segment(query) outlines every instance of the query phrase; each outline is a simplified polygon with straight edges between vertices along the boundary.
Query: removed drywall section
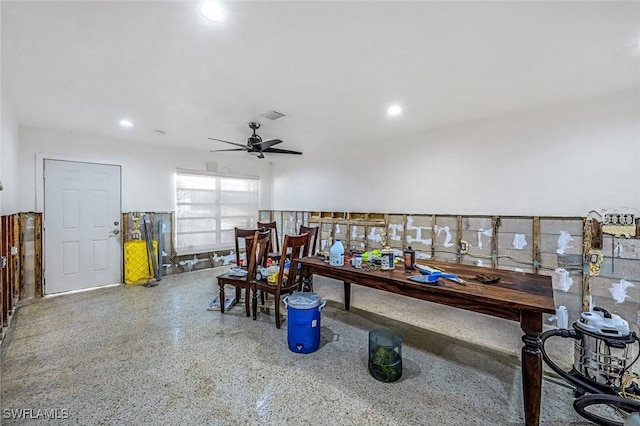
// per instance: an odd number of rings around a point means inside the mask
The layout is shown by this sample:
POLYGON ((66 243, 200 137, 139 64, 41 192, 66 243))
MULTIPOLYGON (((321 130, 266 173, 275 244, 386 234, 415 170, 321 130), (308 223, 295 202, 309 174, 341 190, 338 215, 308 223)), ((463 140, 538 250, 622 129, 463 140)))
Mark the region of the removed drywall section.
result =
POLYGON ((583 218, 540 218, 540 240, 539 244, 540 258, 539 273, 552 276, 554 291, 554 298, 557 306, 563 305, 567 307, 570 323, 578 319, 582 311, 583 277, 583 243, 582 239, 583 225, 583 218))
POLYGON ((635 321, 640 311, 640 238, 631 238, 617 237, 610 235, 603 235, 603 260, 598 275, 590 277, 589 282, 595 305, 606 304, 609 310, 618 314, 630 321, 635 321))
POLYGON ((498 244, 497 265, 502 269, 509 269, 522 272, 534 273, 534 243, 533 226, 534 218, 514 217, 500 217, 500 221, 498 231, 498 244))
POLYGON ((465 217, 462 222, 463 224, 461 239, 468 244, 468 248, 467 253, 462 256, 461 263, 466 264, 471 264, 479 266, 491 266, 492 258, 492 241, 493 236, 492 227, 492 217, 465 217))
POLYGON ((457 236, 458 228, 458 221, 456 216, 436 216, 436 222, 433 228, 433 236, 434 257, 440 260, 456 262, 458 258, 457 236))
POLYGON ((416 259, 429 259, 433 257, 433 252, 434 230, 436 219, 434 215, 406 215, 405 241, 407 246, 411 246, 416 253, 416 259))

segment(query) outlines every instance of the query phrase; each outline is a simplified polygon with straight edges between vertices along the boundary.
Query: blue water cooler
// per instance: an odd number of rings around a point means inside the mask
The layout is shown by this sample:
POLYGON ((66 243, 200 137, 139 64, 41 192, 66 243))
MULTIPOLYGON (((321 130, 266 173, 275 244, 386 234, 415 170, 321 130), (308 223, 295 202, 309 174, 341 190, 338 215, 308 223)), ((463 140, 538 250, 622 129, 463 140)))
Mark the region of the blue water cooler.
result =
POLYGON ((289 296, 285 297, 284 302, 287 308, 287 331, 288 345, 290 350, 297 353, 310 353, 315 351, 319 348, 321 323, 321 311, 327 302, 322 300, 318 294, 310 292, 296 292, 289 296))

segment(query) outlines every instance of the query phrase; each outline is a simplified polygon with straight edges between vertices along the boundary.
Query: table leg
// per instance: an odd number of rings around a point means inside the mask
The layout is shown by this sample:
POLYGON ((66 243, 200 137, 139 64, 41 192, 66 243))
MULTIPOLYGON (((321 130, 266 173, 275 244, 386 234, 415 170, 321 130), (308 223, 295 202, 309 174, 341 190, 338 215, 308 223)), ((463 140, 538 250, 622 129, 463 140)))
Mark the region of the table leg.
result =
POLYGON ((305 292, 310 292, 313 290, 312 285, 312 278, 308 271, 308 268, 305 266, 303 266, 301 271, 302 281, 302 291, 305 292))
POLYGON ((248 283, 245 287, 245 312, 247 317, 251 317, 250 304, 249 298, 250 300, 251 287, 248 283))
POLYGON ((224 282, 223 284, 219 284, 220 291, 219 292, 219 297, 220 307, 221 313, 224 313, 224 302, 225 298, 224 291, 224 282))
POLYGON ((542 370, 541 341, 539 337, 542 330, 542 314, 531 312, 521 312, 521 327, 525 334, 522 338, 524 344, 521 357, 524 407, 525 421, 527 426, 538 425, 540 417, 541 389, 542 385, 542 370))
POLYGON ((351 288, 351 284, 352 283, 344 281, 346 282, 343 282, 344 288, 344 300, 345 310, 349 310, 350 308, 350 302, 351 288))

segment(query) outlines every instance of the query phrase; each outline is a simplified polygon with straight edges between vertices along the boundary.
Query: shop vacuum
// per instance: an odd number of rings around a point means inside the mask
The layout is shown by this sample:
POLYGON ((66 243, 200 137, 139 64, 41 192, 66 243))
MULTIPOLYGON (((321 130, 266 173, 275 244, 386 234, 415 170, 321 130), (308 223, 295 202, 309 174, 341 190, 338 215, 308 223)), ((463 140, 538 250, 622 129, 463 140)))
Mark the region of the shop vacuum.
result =
POLYGON ((602 308, 595 307, 589 312, 583 312, 579 320, 573 324, 573 329, 555 329, 542 333, 540 337, 542 344, 541 350, 545 363, 554 371, 576 388, 574 394, 576 398, 573 405, 576 412, 585 418, 599 425, 610 426, 640 425, 640 388, 635 380, 640 378, 631 372, 631 368, 640 356, 640 340, 634 332, 630 332, 628 322, 602 308), (547 354, 545 348, 546 339, 554 336, 574 339, 574 357, 573 366, 570 371, 565 371, 554 363, 547 354))

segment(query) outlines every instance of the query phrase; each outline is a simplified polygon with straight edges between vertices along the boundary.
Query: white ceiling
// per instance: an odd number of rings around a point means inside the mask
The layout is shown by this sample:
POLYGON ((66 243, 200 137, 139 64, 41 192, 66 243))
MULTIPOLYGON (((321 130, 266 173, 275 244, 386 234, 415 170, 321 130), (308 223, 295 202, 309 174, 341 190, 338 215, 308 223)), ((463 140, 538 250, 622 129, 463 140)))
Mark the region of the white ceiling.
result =
POLYGON ((258 133, 265 139, 280 138, 285 141, 276 147, 310 152, 351 144, 387 142, 434 127, 640 87, 640 2, 328 2, 292 1, 224 2, 227 20, 213 24, 201 16, 197 2, 119 2, 115 1, 29 2, 2 1, 2 84, 20 124, 167 145, 190 147, 204 150, 233 147, 206 139, 212 137, 243 143, 250 133, 247 122, 256 120, 264 124, 258 133), (260 116, 274 108, 288 116, 274 123, 260 116), (405 109, 401 117, 387 117, 386 108, 396 102, 405 109), (119 128, 118 121, 126 116, 136 124, 132 129, 119 128))

